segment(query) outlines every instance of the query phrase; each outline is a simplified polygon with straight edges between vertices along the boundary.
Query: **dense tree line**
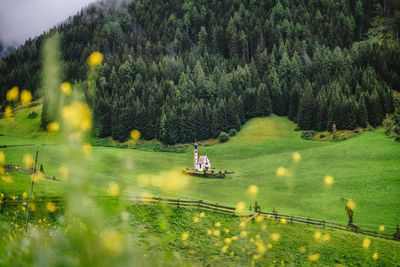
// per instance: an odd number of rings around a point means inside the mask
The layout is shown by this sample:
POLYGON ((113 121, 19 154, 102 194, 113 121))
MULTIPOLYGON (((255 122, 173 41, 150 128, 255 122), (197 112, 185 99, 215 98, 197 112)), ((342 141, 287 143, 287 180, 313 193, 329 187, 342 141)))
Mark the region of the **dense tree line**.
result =
MULTIPOLYGON (((400 52, 398 41, 385 35, 376 37, 372 30, 378 18, 384 19, 384 33, 396 33, 398 1, 324 0, 267 0, 179 1, 144 0, 114 5, 112 1, 92 5, 53 30, 61 33, 65 81, 84 81, 87 76, 86 57, 96 49, 104 54, 105 60, 99 69, 96 84, 96 98, 91 105, 94 112, 94 134, 100 137, 112 136, 116 140, 125 141, 131 129, 138 129, 145 139, 157 138, 168 144, 215 137, 222 131, 239 130, 244 121, 257 116, 286 115, 304 130, 330 130, 333 124, 342 129, 380 125, 386 113, 393 112, 392 90, 400 88, 400 52)), ((28 42, 0 63, 0 92, 3 100, 7 89, 15 85, 33 90, 37 98, 40 94, 39 51, 44 35, 28 42)))

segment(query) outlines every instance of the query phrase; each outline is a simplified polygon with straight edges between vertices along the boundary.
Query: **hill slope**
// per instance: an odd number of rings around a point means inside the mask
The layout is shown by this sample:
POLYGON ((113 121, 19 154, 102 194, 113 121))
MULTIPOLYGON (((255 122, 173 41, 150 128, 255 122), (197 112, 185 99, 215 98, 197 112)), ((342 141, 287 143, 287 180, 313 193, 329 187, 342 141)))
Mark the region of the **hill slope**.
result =
MULTIPOLYGON (((313 217, 347 223, 347 218, 342 198, 354 200, 357 205, 354 218, 356 223, 363 227, 376 230, 381 224, 385 224, 387 233, 392 234, 400 216, 398 209, 400 202, 397 192, 400 187, 398 176, 400 163, 400 144, 391 139, 386 138, 383 129, 365 133, 345 141, 336 143, 307 141, 300 138, 300 133, 294 131, 295 125, 284 117, 271 116, 267 118, 256 118, 249 121, 238 134, 227 143, 200 147, 198 153, 208 155, 214 168, 236 172, 224 179, 207 179, 181 175, 181 169, 193 167, 193 150, 183 153, 166 153, 104 147, 93 147, 90 158, 86 159, 80 147, 72 145, 4 148, 6 163, 23 165, 24 154, 34 155, 34 151, 39 150, 39 166, 43 165, 45 172, 58 178, 63 178, 60 166, 68 166, 70 177, 76 176, 87 182, 91 194, 106 195, 110 182, 117 182, 132 195, 148 193, 158 196, 169 196, 179 198, 198 199, 227 204, 234 206, 241 201, 245 202, 246 207, 253 205, 256 199, 263 209, 270 211, 274 209, 281 213, 313 217), (257 197, 246 193, 250 185, 256 185, 258 189, 257 197), (324 185, 324 178, 327 174, 335 178, 332 186, 324 185), (284 167, 289 175, 277 176, 276 172, 279 167, 284 167), (296 164, 291 155, 297 151, 301 156, 301 160, 296 164)), ((7 119, 0 120, 0 144, 44 143, 53 142, 58 138, 51 139, 39 132, 32 131, 33 138, 15 134, 19 130, 14 126, 23 125, 29 110, 22 116, 16 114, 13 124, 7 123, 7 119)), ((44 181, 35 186, 37 194, 63 194, 69 183, 44 181)), ((28 191, 29 180, 23 176, 16 176, 12 185, 1 183, 0 191, 21 194, 28 191)), ((37 120, 35 128, 39 127, 37 120)))

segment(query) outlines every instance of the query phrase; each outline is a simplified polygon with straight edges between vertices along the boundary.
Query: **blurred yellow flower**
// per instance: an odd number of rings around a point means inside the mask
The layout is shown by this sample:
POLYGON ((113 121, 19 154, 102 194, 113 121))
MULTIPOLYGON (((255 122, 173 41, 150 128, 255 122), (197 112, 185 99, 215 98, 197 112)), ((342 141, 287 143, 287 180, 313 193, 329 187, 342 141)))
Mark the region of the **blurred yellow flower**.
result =
POLYGON ((286 219, 285 218, 281 218, 280 221, 282 224, 286 224, 286 219))
POLYGON ((228 248, 229 247, 225 246, 221 248, 221 251, 224 253, 226 253, 228 248))
POLYGON ((245 231, 241 231, 240 236, 240 237, 244 237, 243 238, 247 236, 247 232, 245 231))
POLYGON ((31 155, 30 154, 26 154, 23 156, 23 160, 24 166, 30 169, 33 169, 34 165, 34 161, 31 155))
POLYGON ((279 176, 287 176, 289 175, 289 171, 285 168, 283 167, 279 167, 276 171, 276 175, 279 176))
POLYGON ((333 184, 334 182, 334 180, 332 176, 327 175, 327 176, 324 177, 324 183, 329 186, 333 184))
POLYGON ((351 210, 354 210, 356 208, 356 204, 353 200, 349 199, 346 201, 346 207, 351 210))
POLYGON ((294 152, 293 154, 292 152, 292 157, 294 162, 297 163, 301 161, 301 157, 300 153, 296 152, 294 152))
POLYGON ((232 236, 231 240, 232 239, 234 241, 238 240, 238 237, 236 236, 232 236))
POLYGON ((6 183, 10 184, 13 183, 13 178, 12 180, 11 176, 7 175, 3 175, 5 176, 2 176, 2 180, 6 183))
POLYGON ((208 229, 207 231, 207 235, 211 235, 212 233, 212 231, 208 229))
POLYGON ((266 252, 267 248, 266 247, 263 243, 262 241, 258 241, 256 242, 257 252, 258 254, 262 254, 266 252))
POLYGON ((4 117, 7 118, 11 118, 13 116, 12 109, 10 106, 8 106, 5 108, 4 117))
POLYGON ((7 91, 6 96, 7 101, 17 101, 18 99, 19 92, 19 88, 16 86, 7 91))
POLYGON ((111 182, 109 185, 108 191, 108 195, 114 197, 118 196, 119 194, 119 185, 115 182, 111 182))
POLYGON ((323 235, 323 239, 322 237, 323 241, 327 242, 330 241, 330 235, 328 234, 323 235))
POLYGON ((376 260, 378 259, 378 253, 375 252, 372 257, 375 261, 376 260))
POLYGON ((367 249, 369 248, 371 242, 370 239, 366 238, 363 240, 362 246, 367 249))
POLYGON ((72 87, 70 83, 68 82, 63 82, 60 86, 60 90, 67 96, 69 96, 70 95, 72 91, 72 87))
POLYGON ((95 50, 87 59, 87 64, 92 67, 96 67, 96 66, 100 65, 103 60, 103 56, 100 52, 96 51, 95 50))
POLYGON ((301 253, 305 253, 306 251, 306 247, 305 246, 301 246, 299 249, 300 254, 301 253))
POLYGON ((111 254, 120 254, 123 249, 123 237, 120 233, 113 229, 106 229, 105 231, 100 234, 101 244, 102 248, 107 252, 111 254))
POLYGON ((229 229, 225 228, 224 231, 225 233, 229 233, 231 231, 229 229))
POLYGON ((247 192, 252 196, 256 196, 258 193, 258 187, 255 185, 250 185, 247 192))
POLYGON ((85 158, 89 159, 91 155, 92 149, 93 149, 91 145, 92 144, 86 143, 82 145, 81 150, 82 154, 86 157, 85 158))
POLYGON ((383 232, 385 230, 385 226, 384 225, 380 225, 379 227, 379 231, 383 232))
POLYGON ((91 111, 87 104, 86 104, 82 102, 75 102, 68 106, 65 106, 62 110, 62 115, 65 122, 70 126, 75 129, 81 130, 85 132, 89 130, 91 128, 92 124, 92 119, 91 121, 92 116, 91 111))
POLYGON ((50 212, 54 212, 56 211, 56 207, 54 203, 52 202, 48 202, 46 205, 47 210, 50 212))
POLYGON ((135 129, 131 131, 130 134, 131 138, 136 139, 136 140, 140 139, 141 135, 141 133, 137 130, 135 129))
POLYGON ((22 198, 26 199, 24 198, 27 198, 27 193, 25 192, 23 192, 22 197, 22 198))
POLYGON ((221 234, 220 230, 217 229, 213 231, 213 234, 218 237, 219 235, 220 237, 220 232, 221 234))
POLYGON ((316 231, 314 234, 314 239, 319 240, 321 236, 321 232, 320 231, 316 231))
POLYGON ((193 221, 196 223, 198 223, 199 222, 199 218, 198 217, 194 217, 193 221))
POLYGON ((59 129, 59 124, 56 122, 52 122, 48 124, 47 125, 47 130, 50 132, 57 132, 59 129))
POLYGON ((181 240, 183 241, 187 240, 189 236, 189 232, 185 232, 181 234, 181 240))
POLYGON ((36 210, 36 206, 35 203, 31 202, 29 206, 30 206, 30 211, 35 211, 36 210))
POLYGON ((30 103, 32 99, 32 95, 31 92, 25 89, 25 90, 22 91, 20 95, 21 103, 23 105, 29 104, 30 103))
POLYGON ((232 241, 231 238, 226 238, 225 237, 224 242, 229 245, 232 241))
POLYGON ((275 242, 279 241, 281 237, 279 233, 272 233, 270 237, 271 237, 271 240, 275 242))
POLYGON ((0 151, 0 163, 6 162, 5 161, 5 156, 4 152, 0 151))
POLYGON ((61 167, 60 165, 59 171, 61 175, 62 179, 63 180, 67 180, 69 176, 69 168, 63 165, 61 167))
POLYGON ((308 256, 308 260, 311 261, 315 261, 319 260, 320 256, 320 254, 309 254, 308 256))
POLYGON ((205 217, 205 213, 203 212, 201 212, 200 215, 200 217, 205 217))
POLYGON ((238 202, 236 206, 236 211, 239 212, 243 211, 245 208, 245 203, 243 202, 238 202))
POLYGON ((263 221, 264 219, 264 217, 262 216, 258 216, 256 217, 255 218, 255 222, 257 222, 258 223, 263 221))
POLYGON ((220 222, 216 222, 214 226, 217 227, 221 227, 221 223, 220 222))

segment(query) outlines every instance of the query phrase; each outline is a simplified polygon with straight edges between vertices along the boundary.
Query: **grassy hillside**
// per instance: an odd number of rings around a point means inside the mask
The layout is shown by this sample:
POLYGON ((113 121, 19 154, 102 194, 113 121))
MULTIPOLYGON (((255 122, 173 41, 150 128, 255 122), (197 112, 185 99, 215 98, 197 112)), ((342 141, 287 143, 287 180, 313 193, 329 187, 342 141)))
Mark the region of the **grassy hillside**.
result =
MULTIPOLYGON (((62 212, 37 215, 37 209, 31 220, 37 227, 34 235, 24 240, 18 233, 0 243, 0 264, 4 266, 13 265, 39 265, 44 262, 49 265, 120 266, 134 265, 147 266, 226 266, 239 265, 248 266, 254 264, 258 266, 272 265, 309 266, 336 266, 340 263, 344 266, 394 266, 400 263, 398 252, 400 248, 400 243, 370 238, 365 242, 365 237, 350 233, 323 229, 315 227, 278 222, 271 220, 257 220, 242 226, 240 218, 211 212, 204 212, 193 209, 131 204, 123 205, 120 201, 103 206, 101 220, 97 217, 92 218, 93 225, 87 219, 79 220, 77 224, 70 222, 60 223, 62 212), (44 247, 40 242, 43 238, 47 238, 44 247), (12 253, 4 253, 12 248, 12 253), (101 253, 102 257, 92 257, 101 253), (373 258, 374 253, 378 259, 373 258)), ((22 221, 14 220, 11 229, 17 224, 23 225, 23 213, 16 212, 22 221)), ((2 230, 3 234, 6 228, 3 224, 2 230)), ((0 215, 0 221, 5 219, 0 215)), ((15 226, 16 230, 21 226, 15 226)))
MULTIPOLYGON (((208 154, 214 168, 236 172, 224 179, 208 179, 181 175, 181 169, 193 166, 193 149, 185 153, 165 153, 103 147, 93 147, 89 160, 84 160, 84 155, 70 154, 73 145, 67 145, 6 148, 1 150, 5 153, 7 163, 22 165, 24 156, 39 151, 39 166, 42 164, 46 173, 61 178, 60 167, 65 166, 69 168, 70 176, 84 177, 91 194, 105 195, 111 182, 117 182, 129 196, 143 193, 164 196, 206 200, 235 206, 239 202, 245 202, 246 208, 257 200, 263 210, 275 210, 282 213, 313 217, 341 222, 347 222, 343 198, 354 200, 357 205, 354 217, 356 225, 376 230, 382 223, 388 233, 394 232, 393 226, 399 223, 400 213, 398 207, 400 203, 399 191, 400 181, 398 174, 400 170, 400 144, 385 137, 383 129, 365 133, 345 141, 336 143, 307 141, 300 138, 300 133, 294 131, 295 125, 285 117, 270 116, 272 117, 253 119, 246 123, 241 131, 227 143, 199 148, 199 155, 208 154), (259 190, 256 196, 247 193, 249 185, 256 185, 259 190), (324 184, 325 175, 333 176, 334 182, 330 187, 324 184), (295 151, 301 155, 301 160, 296 163, 291 156, 295 151), (276 171, 283 166, 287 175, 277 176, 276 171)), ((59 137, 37 132, 39 119, 31 121, 25 118, 31 109, 18 111, 12 122, 8 119, 0 119, 0 144, 47 143, 55 143, 59 137)), ((11 174, 15 181, 11 184, 0 182, 0 191, 16 194, 28 191, 29 177, 11 174)), ((44 181, 37 184, 36 194, 59 194, 69 186, 67 182, 44 181)))

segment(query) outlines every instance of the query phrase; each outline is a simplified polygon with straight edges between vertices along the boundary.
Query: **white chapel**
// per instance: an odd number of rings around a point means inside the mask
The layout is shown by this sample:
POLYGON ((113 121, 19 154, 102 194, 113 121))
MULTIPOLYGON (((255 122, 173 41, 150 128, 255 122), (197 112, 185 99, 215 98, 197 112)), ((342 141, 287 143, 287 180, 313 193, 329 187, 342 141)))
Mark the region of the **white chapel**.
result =
POLYGON ((194 169, 197 171, 202 171, 206 170, 207 171, 211 171, 211 162, 207 156, 205 155, 199 157, 201 158, 198 158, 198 152, 197 148, 198 146, 196 142, 194 145, 194 169))

